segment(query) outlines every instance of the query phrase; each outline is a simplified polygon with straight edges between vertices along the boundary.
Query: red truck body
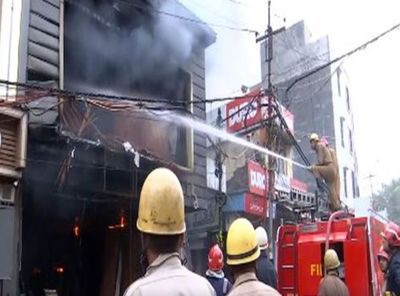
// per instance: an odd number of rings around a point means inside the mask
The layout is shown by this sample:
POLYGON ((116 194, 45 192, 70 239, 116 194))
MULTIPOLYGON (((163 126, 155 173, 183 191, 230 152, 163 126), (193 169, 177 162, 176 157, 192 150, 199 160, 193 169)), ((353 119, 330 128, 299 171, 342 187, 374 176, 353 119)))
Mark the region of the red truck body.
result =
MULTIPOLYGON (((376 255, 381 245, 380 233, 384 228, 385 222, 376 215, 358 218, 350 217, 332 221, 329 238, 329 248, 335 249, 342 264, 340 270, 341 277, 347 285, 352 296, 381 295, 383 280, 383 274, 380 272, 376 255)), ((328 235, 329 221, 294 225, 283 225, 278 230, 276 251, 277 250, 278 289, 282 295, 287 296, 295 295, 302 296, 317 295, 319 284, 324 274, 323 258, 328 235)))

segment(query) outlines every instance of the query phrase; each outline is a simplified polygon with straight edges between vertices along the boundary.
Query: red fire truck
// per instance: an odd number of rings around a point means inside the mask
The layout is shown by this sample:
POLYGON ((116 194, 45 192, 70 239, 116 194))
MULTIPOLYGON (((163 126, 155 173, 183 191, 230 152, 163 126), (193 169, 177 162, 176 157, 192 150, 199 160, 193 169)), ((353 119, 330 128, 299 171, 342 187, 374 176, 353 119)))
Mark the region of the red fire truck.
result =
POLYGON ((381 295, 383 275, 380 271, 376 255, 381 245, 380 233, 384 228, 386 221, 372 212, 368 217, 355 218, 341 211, 332 214, 328 221, 300 224, 289 224, 279 227, 277 237, 276 247, 277 255, 278 289, 283 296, 306 296, 317 295, 319 284, 324 274, 323 256, 327 248, 335 249, 342 264, 339 269, 340 275, 347 285, 351 296, 381 295))

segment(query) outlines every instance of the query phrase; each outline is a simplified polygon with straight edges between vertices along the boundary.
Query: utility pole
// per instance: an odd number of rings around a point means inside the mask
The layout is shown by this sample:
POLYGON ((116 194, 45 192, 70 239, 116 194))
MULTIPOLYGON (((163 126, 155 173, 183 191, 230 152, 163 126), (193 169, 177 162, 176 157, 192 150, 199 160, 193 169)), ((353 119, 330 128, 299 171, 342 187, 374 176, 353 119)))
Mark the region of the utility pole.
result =
POLYGON ((372 179, 376 176, 371 173, 364 179, 369 179, 370 185, 371 195, 370 202, 370 206, 373 211, 374 209, 374 199, 373 186, 372 179))
MULTIPOLYGON (((268 104, 267 108, 268 120, 268 133, 267 148, 271 151, 273 151, 272 132, 273 134, 273 106, 274 96, 272 87, 271 76, 271 71, 273 55, 273 35, 278 34, 286 29, 283 27, 275 31, 273 31, 271 24, 271 0, 268 0, 268 26, 266 34, 256 39, 256 43, 265 40, 265 61, 268 65, 268 75, 266 95, 268 96, 268 104)), ((273 220, 273 210, 275 190, 275 160, 272 156, 268 156, 268 184, 267 188, 268 196, 268 201, 269 221, 268 230, 270 241, 274 241, 273 220)), ((275 245, 271 242, 271 252, 273 256, 275 253, 275 245)))
MULTIPOLYGON (((215 169, 215 175, 218 179, 218 193, 216 198, 218 209, 218 242, 222 249, 224 244, 223 237, 223 233, 222 229, 223 225, 223 214, 222 210, 224 203, 222 188, 223 169, 222 166, 223 162, 222 158, 221 143, 221 139, 219 138, 216 146, 215 169)), ((220 130, 222 127, 222 119, 221 110, 222 109, 218 108, 218 115, 216 121, 216 125, 220 130)))

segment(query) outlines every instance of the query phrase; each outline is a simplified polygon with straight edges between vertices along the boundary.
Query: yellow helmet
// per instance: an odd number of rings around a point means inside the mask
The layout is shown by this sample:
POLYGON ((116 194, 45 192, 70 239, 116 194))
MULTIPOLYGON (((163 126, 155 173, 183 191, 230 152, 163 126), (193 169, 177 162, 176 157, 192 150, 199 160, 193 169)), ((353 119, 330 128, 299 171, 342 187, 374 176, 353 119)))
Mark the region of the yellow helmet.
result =
POLYGON ((184 202, 184 197, 181 185, 176 175, 170 170, 166 168, 159 168, 152 171, 147 177, 142 188, 140 196, 138 217, 137 222, 137 227, 141 232, 159 235, 174 235, 184 233, 186 229, 185 225, 184 202))
POLYGON ((227 237, 227 265, 240 265, 254 261, 260 256, 260 252, 257 240, 256 233, 253 226, 247 219, 243 218, 237 218, 231 225, 228 232, 227 237))
POLYGON ((335 250, 331 249, 328 249, 325 254, 324 258, 324 262, 325 268, 327 271, 338 268, 340 266, 340 262, 338 258, 338 256, 335 250))
POLYGON ((319 141, 319 137, 317 133, 312 133, 309 138, 310 141, 319 141))

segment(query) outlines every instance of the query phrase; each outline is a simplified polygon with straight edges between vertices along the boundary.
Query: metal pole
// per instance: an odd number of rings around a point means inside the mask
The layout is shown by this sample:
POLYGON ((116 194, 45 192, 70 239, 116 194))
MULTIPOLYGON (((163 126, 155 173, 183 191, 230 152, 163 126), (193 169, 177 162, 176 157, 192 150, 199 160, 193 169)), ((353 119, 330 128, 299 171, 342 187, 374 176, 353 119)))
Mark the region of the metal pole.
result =
MULTIPOLYGON (((271 26, 271 18, 270 14, 271 6, 271 0, 268 0, 268 37, 266 43, 267 51, 266 53, 268 65, 268 86, 267 90, 268 100, 268 121, 269 127, 267 148, 272 152, 272 134, 273 130, 272 117, 273 108, 272 107, 272 91, 271 74, 272 50, 273 34, 271 26)), ((269 224, 268 231, 270 238, 272 242, 274 241, 273 220, 273 203, 275 190, 274 185, 274 161, 272 157, 268 155, 268 196, 269 224)), ((271 242, 271 254, 274 255, 275 253, 275 245, 271 242)))
MULTIPOLYGON (((222 155, 220 147, 221 141, 221 139, 218 139, 216 150, 215 170, 215 174, 218 179, 218 195, 217 199, 218 213, 218 241, 220 246, 223 247, 223 233, 222 229, 223 223, 223 214, 222 209, 223 205, 222 198, 222 179, 223 175, 222 162, 222 155)), ((218 128, 222 128, 222 119, 221 110, 219 107, 218 112, 217 120, 216 124, 218 128)))

